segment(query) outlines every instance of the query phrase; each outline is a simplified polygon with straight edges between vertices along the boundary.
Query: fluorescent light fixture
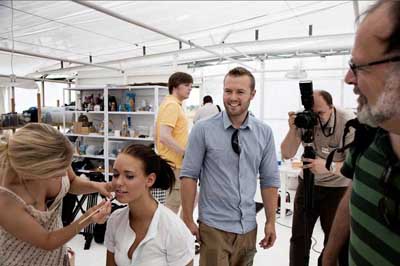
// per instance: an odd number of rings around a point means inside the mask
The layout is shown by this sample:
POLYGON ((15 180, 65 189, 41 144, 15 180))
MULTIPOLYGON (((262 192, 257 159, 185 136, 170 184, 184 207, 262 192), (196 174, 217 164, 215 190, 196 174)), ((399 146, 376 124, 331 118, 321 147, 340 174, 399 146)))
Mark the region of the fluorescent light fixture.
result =
POLYGON ((292 70, 289 70, 289 71, 285 73, 285 78, 290 79, 303 79, 307 78, 307 72, 303 69, 301 64, 297 64, 299 65, 295 65, 292 70))

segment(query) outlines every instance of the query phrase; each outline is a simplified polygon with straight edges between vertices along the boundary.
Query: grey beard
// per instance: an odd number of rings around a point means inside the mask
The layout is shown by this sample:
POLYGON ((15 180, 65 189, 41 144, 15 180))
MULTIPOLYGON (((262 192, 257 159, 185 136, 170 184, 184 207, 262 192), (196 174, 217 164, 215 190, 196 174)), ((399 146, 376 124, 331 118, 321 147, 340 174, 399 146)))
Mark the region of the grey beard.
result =
MULTIPOLYGON (((356 114, 360 122, 366 124, 370 126, 375 127, 391 119, 396 118, 400 118, 400 79, 398 75, 399 70, 394 70, 389 74, 383 90, 376 103, 374 106, 371 106, 366 103, 365 102, 361 108, 361 111, 356 114)), ((358 87, 357 90, 359 92, 358 87)))
POLYGON ((378 127, 378 121, 376 120, 374 115, 372 114, 371 109, 368 105, 364 105, 360 111, 358 112, 357 113, 357 117, 360 123, 365 124, 372 127, 378 127))
POLYGON ((376 120, 380 123, 382 123, 390 119, 395 118, 400 118, 400 78, 393 72, 389 77, 386 83, 385 82, 385 87, 383 92, 381 96, 379 97, 377 102, 375 106, 373 106, 371 111, 376 120))

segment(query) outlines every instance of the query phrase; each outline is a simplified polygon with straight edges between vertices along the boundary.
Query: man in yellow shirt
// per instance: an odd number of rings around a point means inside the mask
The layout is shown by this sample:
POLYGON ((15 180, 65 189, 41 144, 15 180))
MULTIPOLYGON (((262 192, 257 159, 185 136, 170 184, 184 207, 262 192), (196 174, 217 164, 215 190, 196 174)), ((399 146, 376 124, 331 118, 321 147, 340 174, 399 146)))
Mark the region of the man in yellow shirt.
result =
POLYGON ((171 162, 174 169, 176 180, 175 186, 167 196, 165 205, 176 213, 178 213, 181 205, 180 188, 180 183, 179 176, 182 165, 183 157, 188 139, 188 120, 183 110, 182 105, 183 100, 189 98, 193 82, 192 76, 186 73, 181 72, 177 72, 170 76, 168 83, 169 91, 169 95, 165 97, 159 108, 159 109, 156 121, 156 144, 159 155, 171 162))

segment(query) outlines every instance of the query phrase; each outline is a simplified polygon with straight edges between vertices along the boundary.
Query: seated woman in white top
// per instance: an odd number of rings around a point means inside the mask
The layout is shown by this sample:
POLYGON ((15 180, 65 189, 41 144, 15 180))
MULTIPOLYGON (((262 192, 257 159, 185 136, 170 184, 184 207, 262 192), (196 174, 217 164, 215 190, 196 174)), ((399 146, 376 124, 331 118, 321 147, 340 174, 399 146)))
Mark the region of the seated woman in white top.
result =
POLYGON ((160 266, 179 266, 192 265, 194 256, 194 238, 183 222, 177 215, 154 199, 149 191, 153 188, 171 189, 175 181, 174 173, 167 161, 158 156, 150 147, 133 144, 123 149, 116 159, 113 169, 113 185, 116 189, 116 198, 119 202, 128 204, 128 207, 115 211, 108 220, 104 243, 107 248, 107 266, 126 266, 130 265, 141 266, 155 265, 160 266))

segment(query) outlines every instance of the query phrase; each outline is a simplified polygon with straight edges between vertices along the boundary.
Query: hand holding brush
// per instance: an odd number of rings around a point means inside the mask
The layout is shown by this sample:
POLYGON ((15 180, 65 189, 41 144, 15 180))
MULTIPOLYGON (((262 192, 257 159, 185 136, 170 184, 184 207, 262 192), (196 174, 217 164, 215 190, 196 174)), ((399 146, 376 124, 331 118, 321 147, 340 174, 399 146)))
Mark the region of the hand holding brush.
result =
POLYGON ((90 214, 78 222, 79 226, 80 225, 84 223, 93 217, 93 223, 98 223, 100 224, 105 222, 111 212, 111 202, 116 199, 115 198, 114 196, 113 198, 105 200, 104 200, 99 204, 89 209, 88 212, 90 212, 90 214))

